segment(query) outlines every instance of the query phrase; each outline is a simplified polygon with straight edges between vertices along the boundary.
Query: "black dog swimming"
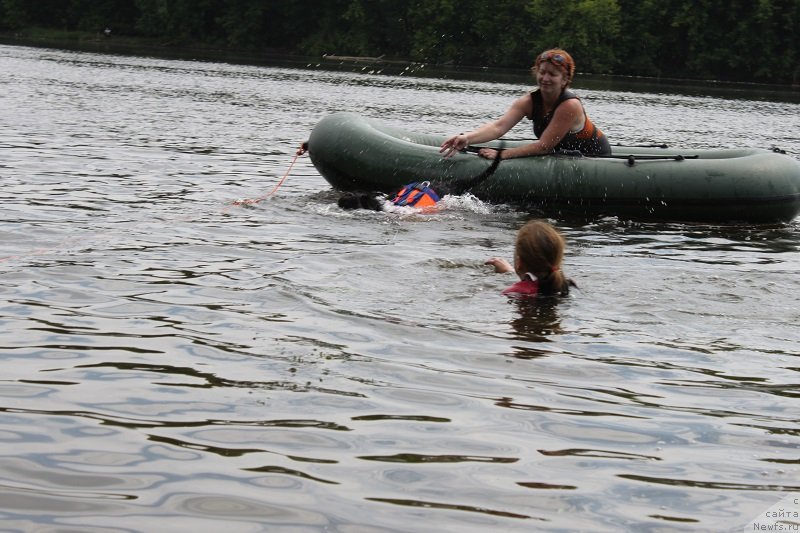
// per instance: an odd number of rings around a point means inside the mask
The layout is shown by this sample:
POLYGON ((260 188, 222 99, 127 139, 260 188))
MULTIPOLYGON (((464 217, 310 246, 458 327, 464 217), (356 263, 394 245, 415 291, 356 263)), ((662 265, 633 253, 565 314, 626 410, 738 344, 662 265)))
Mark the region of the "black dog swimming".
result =
POLYGON ((443 195, 461 195, 482 182, 494 173, 499 165, 501 158, 495 157, 488 168, 475 177, 460 183, 453 183, 437 185, 434 191, 429 181, 415 182, 404 186, 394 193, 387 195, 377 192, 366 193, 362 192, 348 192, 338 199, 339 207, 346 210, 363 209, 378 211, 383 211, 387 201, 391 202, 391 205, 400 207, 407 206, 419 208, 429 208, 435 206, 443 195))
POLYGON ((384 211, 387 200, 393 206, 402 207, 429 208, 434 206, 440 201, 440 197, 427 180, 422 182, 415 182, 404 186, 394 194, 386 195, 377 192, 369 193, 349 192, 339 198, 338 203, 339 207, 346 210, 359 209, 378 211, 384 211))
POLYGON ((370 193, 347 192, 338 199, 338 206, 345 210, 365 209, 375 211, 383 211, 383 203, 382 199, 384 195, 378 192, 370 193))

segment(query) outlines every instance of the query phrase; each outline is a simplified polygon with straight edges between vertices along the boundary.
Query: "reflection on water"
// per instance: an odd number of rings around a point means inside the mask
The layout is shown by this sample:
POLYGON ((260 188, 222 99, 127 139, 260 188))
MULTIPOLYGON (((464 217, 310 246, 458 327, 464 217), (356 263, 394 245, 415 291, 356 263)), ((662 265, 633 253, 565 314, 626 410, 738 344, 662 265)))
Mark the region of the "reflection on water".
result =
POLYGON ((510 324, 520 340, 526 340, 533 343, 542 342, 548 342, 549 337, 560 334, 564 332, 560 325, 559 307, 560 299, 556 297, 541 297, 539 298, 518 298, 511 300, 517 308, 518 316, 511 320, 510 324))
MULTIPOLYGON (((0 347, 5 371, 0 382, 0 511, 6 530, 154 531, 183 529, 428 531, 739 529, 791 491, 800 491, 797 424, 799 223, 755 227, 646 223, 607 218, 553 220, 569 242, 565 267, 580 286, 566 299, 510 300, 500 294, 511 278, 486 271, 485 258, 511 255, 516 231, 532 214, 482 203, 469 196, 447 199, 442 212, 428 216, 341 211, 331 190, 303 157, 278 193, 251 207, 232 205, 271 190, 318 119, 336 110, 357 111, 427 133, 455 132, 497 116, 528 82, 466 80, 109 56, 0 46, 0 133, 3 218, 0 224, 0 347)), ((800 110, 791 98, 766 98, 761 90, 724 99, 716 95, 595 86, 588 80, 577 88, 597 122, 620 143, 660 142, 689 147, 778 145, 800 155, 800 141, 786 125, 800 110)))

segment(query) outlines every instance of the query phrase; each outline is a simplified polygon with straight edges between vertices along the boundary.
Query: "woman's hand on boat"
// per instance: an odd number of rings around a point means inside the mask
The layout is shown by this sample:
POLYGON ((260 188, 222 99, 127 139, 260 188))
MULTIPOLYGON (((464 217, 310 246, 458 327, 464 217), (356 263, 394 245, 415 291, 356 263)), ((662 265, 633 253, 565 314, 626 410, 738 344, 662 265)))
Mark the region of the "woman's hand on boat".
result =
POLYGON ((440 148, 440 152, 446 158, 450 157, 457 152, 466 149, 469 144, 469 140, 466 134, 458 134, 449 138, 443 142, 440 148))
POLYGON ((496 257, 492 257, 485 262, 486 265, 492 265, 494 268, 496 273, 502 273, 513 272, 514 270, 510 263, 506 259, 496 257))
POLYGON ((478 151, 478 156, 491 160, 498 158, 498 157, 502 159, 502 157, 499 150, 488 148, 483 148, 478 151))

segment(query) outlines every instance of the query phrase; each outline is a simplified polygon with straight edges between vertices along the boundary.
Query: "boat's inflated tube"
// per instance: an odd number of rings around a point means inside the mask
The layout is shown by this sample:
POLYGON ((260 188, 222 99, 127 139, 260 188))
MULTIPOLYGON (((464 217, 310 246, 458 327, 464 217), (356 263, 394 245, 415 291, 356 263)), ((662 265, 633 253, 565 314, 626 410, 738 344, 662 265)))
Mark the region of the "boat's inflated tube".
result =
MULTIPOLYGON (((800 162, 788 155, 765 149, 682 150, 659 148, 615 147, 612 156, 593 157, 572 153, 503 160, 491 174, 468 190, 484 201, 539 208, 547 212, 566 212, 664 220, 689 220, 723 222, 767 222, 790 221, 800 212, 800 162)), ((355 114, 342 112, 323 118, 313 130, 309 139, 309 156, 320 173, 333 187, 341 190, 392 191, 407 183, 427 181, 439 191, 460 190, 486 171, 492 162, 470 153, 461 153, 446 159, 438 152, 444 136, 415 133, 355 114)), ((527 141, 505 141, 505 148, 517 146, 527 141)), ((500 143, 489 143, 485 146, 500 147, 500 143)))

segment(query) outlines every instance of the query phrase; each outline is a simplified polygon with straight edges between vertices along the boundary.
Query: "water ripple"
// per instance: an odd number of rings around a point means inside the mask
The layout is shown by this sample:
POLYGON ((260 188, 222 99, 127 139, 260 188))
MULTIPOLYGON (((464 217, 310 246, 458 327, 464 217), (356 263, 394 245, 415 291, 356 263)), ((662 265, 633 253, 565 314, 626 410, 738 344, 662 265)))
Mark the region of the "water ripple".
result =
MULTIPOLYGON (((534 214, 481 203, 470 196, 448 197, 437 215, 345 212, 306 157, 299 159, 279 191, 253 206, 236 206, 235 199, 260 197, 275 187, 318 118, 334 111, 354 111, 429 133, 457 132, 498 116, 511 100, 530 88, 524 80, 499 83, 335 70, 253 66, 93 54, 4 46, 0 55, 0 147, 4 217, 0 224, 0 347, 5 370, 0 383, 0 517, 8 530, 151 531, 187 529, 341 531, 715 530, 742 527, 790 491, 800 491, 797 418, 800 222, 766 226, 671 224, 605 218, 594 220, 552 219, 569 243, 564 268, 580 287, 560 302, 510 301, 499 294, 513 280, 488 272, 486 257, 512 255, 515 231, 534 214)), ((689 91, 610 90, 578 80, 575 88, 614 143, 664 142, 688 148, 777 144, 800 155, 800 138, 786 134, 786 118, 800 115, 797 103, 754 92, 730 98, 689 91)), ((508 135, 530 137, 528 123, 508 135)))

